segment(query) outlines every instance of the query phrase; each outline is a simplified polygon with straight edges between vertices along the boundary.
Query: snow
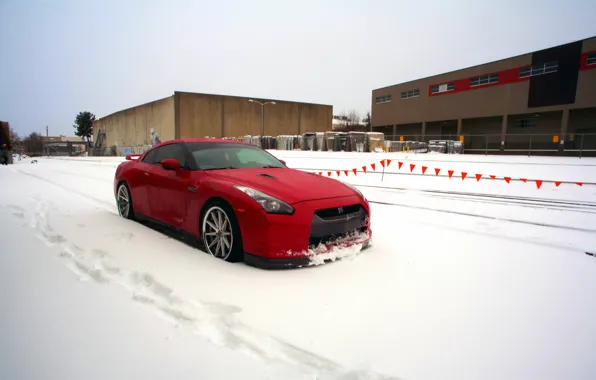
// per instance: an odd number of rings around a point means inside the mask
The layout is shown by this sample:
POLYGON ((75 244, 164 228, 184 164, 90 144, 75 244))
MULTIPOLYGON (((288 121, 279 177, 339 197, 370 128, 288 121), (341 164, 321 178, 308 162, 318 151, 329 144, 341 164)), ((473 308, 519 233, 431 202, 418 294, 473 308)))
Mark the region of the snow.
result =
POLYGON ((118 216, 111 186, 115 168, 123 158, 40 158, 35 166, 28 158, 0 169, 0 213, 3 223, 0 269, 1 337, 0 378, 121 379, 225 379, 242 377, 248 379, 592 379, 596 377, 596 301, 596 258, 585 253, 596 251, 596 185, 596 159, 575 158, 272 151, 291 167, 318 172, 350 170, 339 179, 356 185, 372 203, 373 246, 361 252, 348 248, 336 262, 294 270, 264 271, 241 264, 225 263, 164 234, 118 216), (541 188, 515 179, 544 179, 541 188), (392 159, 383 176, 379 160, 392 159), (557 186, 547 180, 572 182, 557 186), (452 179, 446 176, 447 169, 456 171, 452 179), (469 177, 462 181, 460 171, 466 171, 469 177), (420 165, 430 168, 422 176, 420 165), (475 173, 486 176, 476 182, 475 173), (513 177, 509 185, 502 176, 513 177))

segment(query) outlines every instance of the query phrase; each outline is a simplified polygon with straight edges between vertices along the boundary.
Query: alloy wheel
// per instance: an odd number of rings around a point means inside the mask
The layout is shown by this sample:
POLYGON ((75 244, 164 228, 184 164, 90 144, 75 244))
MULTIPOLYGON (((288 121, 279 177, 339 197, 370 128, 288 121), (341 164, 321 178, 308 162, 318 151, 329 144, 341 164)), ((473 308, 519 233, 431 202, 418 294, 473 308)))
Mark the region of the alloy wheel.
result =
POLYGON ((130 214, 130 197, 127 186, 123 184, 118 188, 117 197, 117 205, 119 214, 124 218, 129 218, 130 214))
POLYGON ((213 206, 204 214, 202 233, 205 246, 207 250, 212 256, 226 260, 232 251, 234 241, 233 238, 232 224, 226 212, 221 208, 217 206, 213 206))

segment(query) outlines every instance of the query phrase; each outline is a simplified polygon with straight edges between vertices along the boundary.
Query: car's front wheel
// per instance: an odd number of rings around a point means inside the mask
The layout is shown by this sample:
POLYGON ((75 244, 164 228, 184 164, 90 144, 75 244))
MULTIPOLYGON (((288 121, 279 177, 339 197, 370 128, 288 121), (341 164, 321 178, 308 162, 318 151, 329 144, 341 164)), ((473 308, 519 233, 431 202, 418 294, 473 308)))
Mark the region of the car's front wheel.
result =
POLYGON ((117 193, 117 204, 118 212, 120 216, 126 219, 134 219, 134 214, 132 204, 132 198, 128 187, 126 183, 122 183, 118 186, 117 193))
POLYGON ((215 257, 226 261, 235 262, 242 260, 242 246, 240 230, 234 214, 230 207, 221 202, 214 202, 207 206, 203 215, 201 223, 201 234, 203 243, 208 253, 215 257))

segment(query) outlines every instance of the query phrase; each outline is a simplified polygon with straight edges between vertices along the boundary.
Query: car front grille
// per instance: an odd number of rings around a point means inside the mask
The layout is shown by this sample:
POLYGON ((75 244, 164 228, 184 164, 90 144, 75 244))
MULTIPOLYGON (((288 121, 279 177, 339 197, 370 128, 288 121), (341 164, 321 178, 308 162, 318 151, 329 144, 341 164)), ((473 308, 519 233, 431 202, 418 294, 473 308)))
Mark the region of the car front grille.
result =
POLYGON ((340 207, 329 208, 317 210, 314 213, 312 220, 309 239, 309 247, 311 248, 320 244, 327 244, 366 232, 368 224, 368 214, 364 208, 359 204, 353 204, 340 207))
POLYGON ((318 210, 315 211, 315 215, 316 215, 322 219, 331 219, 341 217, 359 212, 362 208, 362 206, 358 204, 350 205, 347 206, 330 208, 318 210))

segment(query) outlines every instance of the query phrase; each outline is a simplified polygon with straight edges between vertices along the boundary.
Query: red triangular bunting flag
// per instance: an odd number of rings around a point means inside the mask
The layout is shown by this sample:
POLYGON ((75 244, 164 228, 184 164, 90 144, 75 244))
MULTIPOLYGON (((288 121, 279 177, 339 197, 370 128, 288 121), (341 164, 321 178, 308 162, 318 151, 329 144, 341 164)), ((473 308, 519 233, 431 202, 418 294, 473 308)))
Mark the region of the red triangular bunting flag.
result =
POLYGON ((481 175, 483 174, 476 174, 476 178, 478 182, 481 178, 483 176, 481 175))
POLYGON ((356 174, 357 176, 357 169, 356 168, 352 169, 352 170, 355 176, 356 174))
POLYGON ((438 176, 439 173, 441 169, 437 168, 435 168, 436 177, 437 176, 438 176))
POLYGON ((366 174, 366 166, 363 166, 362 168, 364 173, 366 174))
POLYGON ((454 171, 453 170, 449 170, 449 172, 448 170, 449 178, 451 178, 454 173, 454 171))
POLYGON ((336 171, 337 175, 340 176, 340 171, 336 171))
POLYGON ((525 183, 527 183, 527 179, 523 178, 520 178, 521 181, 525 183))
POLYGON ((411 173, 412 172, 413 172, 414 169, 416 165, 414 164, 410 164, 411 173))
POLYGON ((398 162, 398 169, 402 169, 401 168, 403 164, 403 162, 398 162))
POLYGON ((328 176, 331 176, 332 172, 328 172, 328 176))
POLYGON ((504 177, 504 179, 509 185, 511 178, 510 177, 504 177))
POLYGON ((320 172, 317 174, 321 176, 322 174, 322 172, 320 172))
POLYGON ((386 159, 386 165, 389 166, 391 162, 391 160, 390 159, 386 159))
POLYGON ((425 172, 428 168, 429 167, 422 166, 422 174, 426 173, 425 172))
POLYGON ((464 180, 466 178, 467 174, 466 172, 461 172, 462 180, 464 180))
POLYGON ((385 160, 381 160, 380 163, 384 169, 385 166, 385 160))
POLYGON ((374 163, 372 164, 371 165, 372 169, 376 171, 375 166, 377 164, 374 163))
POLYGON ((539 190, 543 182, 542 180, 536 180, 536 185, 539 190))
POLYGON ((583 187, 583 183, 581 182, 576 182, 577 185, 581 187, 582 185, 583 187))
POLYGON ((348 176, 348 170, 344 170, 345 175, 348 176))
POLYGON ((562 182, 560 181, 556 181, 554 182, 557 188, 558 187, 559 187, 562 182))
POLYGON ((496 176, 494 175, 490 175, 490 178, 494 180, 496 179, 496 176))

